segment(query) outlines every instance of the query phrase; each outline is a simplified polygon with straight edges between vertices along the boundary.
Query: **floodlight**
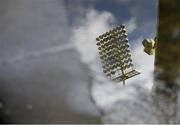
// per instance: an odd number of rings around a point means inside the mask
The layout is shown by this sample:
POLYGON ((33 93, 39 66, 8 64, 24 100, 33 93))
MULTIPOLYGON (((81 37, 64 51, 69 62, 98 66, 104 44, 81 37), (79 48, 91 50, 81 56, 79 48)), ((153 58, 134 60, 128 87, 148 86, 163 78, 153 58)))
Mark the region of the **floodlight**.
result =
POLYGON ((96 38, 97 44, 99 51, 100 57, 102 64, 103 71, 106 75, 108 77, 112 80, 118 82, 123 81, 123 84, 125 84, 125 80, 126 80, 141 73, 135 69, 134 70, 134 66, 132 62, 130 50, 130 45, 128 40, 128 36, 126 32, 125 25, 120 25, 113 29, 108 32, 105 33, 96 38))

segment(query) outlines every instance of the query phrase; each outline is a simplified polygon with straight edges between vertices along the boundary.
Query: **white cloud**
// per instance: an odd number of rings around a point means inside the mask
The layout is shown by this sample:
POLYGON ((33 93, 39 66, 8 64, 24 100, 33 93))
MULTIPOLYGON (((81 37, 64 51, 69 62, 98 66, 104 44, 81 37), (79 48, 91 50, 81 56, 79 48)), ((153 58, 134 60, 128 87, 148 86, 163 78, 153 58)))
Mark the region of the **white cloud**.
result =
POLYGON ((146 54, 143 49, 144 49, 143 45, 142 44, 143 38, 140 38, 138 39, 133 42, 137 43, 132 45, 133 49, 132 50, 132 54, 134 62, 136 68, 141 71, 141 75, 136 76, 133 82, 140 81, 144 83, 137 83, 144 87, 150 89, 152 88, 153 80, 154 63, 154 57, 152 54, 151 56, 146 54))
MULTIPOLYGON (((93 9, 89 9, 86 14, 78 19, 78 21, 80 21, 77 26, 73 28, 73 33, 71 39, 70 37, 71 40, 74 44, 79 53, 80 53, 82 62, 86 64, 91 70, 94 75, 96 75, 96 71, 99 71, 101 67, 99 66, 97 66, 98 60, 97 62, 98 54, 98 50, 96 44, 96 37, 100 35, 101 33, 105 32, 112 27, 109 25, 112 24, 115 20, 112 14, 108 12, 100 12, 93 9)), ((68 97, 72 100, 78 100, 71 103, 69 103, 70 107, 75 107, 76 111, 86 111, 88 107, 87 106, 86 110, 81 106, 78 104, 83 101, 78 101, 81 100, 83 97, 80 92, 84 90, 82 89, 81 89, 77 92, 77 95, 75 95, 71 94, 72 97, 68 97), (82 98, 76 99, 77 96, 82 98)), ((77 84, 75 89, 74 86, 72 90, 82 88, 81 86, 77 86, 77 84)), ((95 92, 97 89, 98 88, 95 88, 95 92)), ((97 84, 96 80, 95 83, 96 84, 97 84)), ((83 102, 84 104, 86 103, 84 102, 83 102)))
POLYGON ((107 12, 103 12, 101 13, 93 9, 90 9, 87 13, 84 19, 82 17, 81 25, 74 28, 73 33, 74 31, 74 34, 72 38, 72 41, 74 41, 78 51, 80 52, 83 62, 90 64, 96 60, 97 54, 96 37, 97 37, 104 32, 105 32, 110 28, 109 24, 114 22, 115 21, 113 16, 111 13, 107 12))
POLYGON ((126 24, 128 33, 132 33, 137 27, 136 18, 132 17, 129 21, 125 21, 128 22, 124 24, 126 24))

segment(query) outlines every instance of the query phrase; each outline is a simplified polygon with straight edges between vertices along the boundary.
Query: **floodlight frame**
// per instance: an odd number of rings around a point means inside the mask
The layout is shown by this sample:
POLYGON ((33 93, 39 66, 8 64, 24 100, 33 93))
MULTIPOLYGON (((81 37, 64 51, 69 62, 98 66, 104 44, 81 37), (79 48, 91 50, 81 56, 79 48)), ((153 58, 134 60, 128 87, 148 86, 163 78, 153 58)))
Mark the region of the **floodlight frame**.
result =
POLYGON ((131 56, 130 50, 130 46, 128 38, 128 34, 126 32, 125 25, 121 25, 114 28, 108 32, 106 32, 98 37, 97 39, 96 37, 97 45, 98 47, 103 69, 103 71, 111 80, 116 81, 123 81, 123 84, 125 84, 125 80, 137 75, 141 73, 140 72, 134 69, 134 67, 131 56), (130 69, 129 73, 125 71, 128 69, 130 69), (118 72, 118 76, 114 75, 118 72), (122 73, 119 73, 120 72, 122 73))

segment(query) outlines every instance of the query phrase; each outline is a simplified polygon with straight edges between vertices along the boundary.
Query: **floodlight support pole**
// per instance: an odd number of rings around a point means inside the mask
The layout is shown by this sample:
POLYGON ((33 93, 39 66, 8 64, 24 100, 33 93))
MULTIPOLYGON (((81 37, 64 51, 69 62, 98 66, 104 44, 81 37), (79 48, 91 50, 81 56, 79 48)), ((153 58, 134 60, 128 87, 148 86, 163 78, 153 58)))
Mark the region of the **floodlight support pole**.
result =
MULTIPOLYGON (((123 65, 120 57, 119 63, 120 61, 120 66, 122 70, 121 71, 122 75, 123 79, 122 77, 123 81, 122 79, 123 82, 123 85, 125 85, 125 78, 124 80, 125 74, 123 69, 123 65)), ((116 37, 115 36, 116 41, 118 41, 116 37)), ((119 54, 120 56, 120 53, 119 54)))

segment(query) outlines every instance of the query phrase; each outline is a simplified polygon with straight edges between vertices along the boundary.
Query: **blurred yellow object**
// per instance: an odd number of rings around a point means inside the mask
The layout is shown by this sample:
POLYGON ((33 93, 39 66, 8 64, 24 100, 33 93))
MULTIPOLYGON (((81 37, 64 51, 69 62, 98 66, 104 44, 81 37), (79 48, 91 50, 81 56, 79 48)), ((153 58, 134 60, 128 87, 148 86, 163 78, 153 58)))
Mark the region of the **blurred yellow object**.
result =
POLYGON ((154 55, 155 51, 155 40, 153 39, 144 39, 142 43, 144 47, 144 52, 148 54, 149 55, 154 55))

